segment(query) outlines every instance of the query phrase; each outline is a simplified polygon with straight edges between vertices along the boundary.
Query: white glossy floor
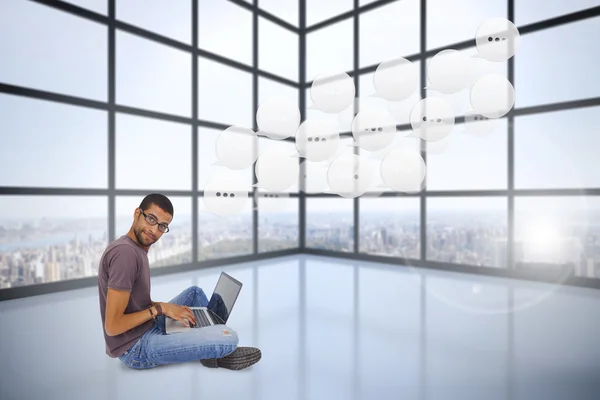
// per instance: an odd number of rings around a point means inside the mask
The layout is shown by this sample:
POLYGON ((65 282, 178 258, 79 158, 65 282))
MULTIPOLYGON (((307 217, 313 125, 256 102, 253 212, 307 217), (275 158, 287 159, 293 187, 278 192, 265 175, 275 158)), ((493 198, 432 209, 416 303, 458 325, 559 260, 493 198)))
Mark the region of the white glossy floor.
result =
MULTIPOLYGON (((465 275, 308 256, 297 256, 224 268, 245 284, 229 322, 240 334, 241 344, 259 346, 263 352, 262 362, 245 371, 210 370, 195 362, 141 371, 132 370, 105 355, 96 287, 0 303, 0 396, 1 400, 46 399, 309 399, 442 399, 447 400, 544 399, 600 399, 600 291, 560 287, 465 275)), ((168 301, 186 287, 197 284, 211 294, 220 269, 153 278, 153 300, 168 301)))

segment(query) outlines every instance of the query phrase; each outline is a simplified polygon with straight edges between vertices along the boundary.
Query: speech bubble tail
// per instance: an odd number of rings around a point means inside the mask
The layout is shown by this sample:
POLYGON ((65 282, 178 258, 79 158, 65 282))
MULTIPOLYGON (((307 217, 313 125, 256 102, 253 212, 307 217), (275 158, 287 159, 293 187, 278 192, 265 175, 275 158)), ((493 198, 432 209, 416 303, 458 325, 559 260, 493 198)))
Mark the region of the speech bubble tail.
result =
POLYGON ((478 53, 473 55, 472 54, 471 58, 482 59, 485 57, 482 54, 478 53))
POLYGON ((222 161, 217 161, 213 163, 212 162, 211 166, 224 166, 226 165, 221 162, 222 161))
POLYGON ((313 104, 310 105, 306 108, 309 110, 317 110, 317 107, 313 104))
POLYGON ((378 93, 377 92, 373 93, 367 96, 367 97, 372 98, 379 98, 383 97, 378 93))

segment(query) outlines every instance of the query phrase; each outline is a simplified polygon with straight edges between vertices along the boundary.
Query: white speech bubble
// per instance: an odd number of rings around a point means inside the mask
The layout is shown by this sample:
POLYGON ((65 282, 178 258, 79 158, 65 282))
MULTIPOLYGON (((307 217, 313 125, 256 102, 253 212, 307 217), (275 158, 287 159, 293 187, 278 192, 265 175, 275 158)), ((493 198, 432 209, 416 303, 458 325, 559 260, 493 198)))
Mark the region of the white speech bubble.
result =
POLYGON ((315 78, 311 86, 311 97, 314 108, 329 114, 336 114, 341 112, 352 105, 356 90, 352 78, 347 74, 342 72, 333 74, 321 74, 315 78))
POLYGON ((414 106, 410 116, 411 126, 413 130, 418 136, 424 140, 433 142, 444 139, 452 132, 455 122, 455 114, 449 103, 441 98, 437 97, 430 97, 422 100, 414 106))
POLYGON ((260 209, 261 213, 266 214, 280 213, 288 211, 292 208, 288 200, 290 197, 288 193, 264 193, 259 196, 258 202, 260 209))
POLYGON ((327 181, 330 188, 330 192, 346 198, 354 198, 362 195, 373 186, 375 169, 371 168, 373 164, 363 156, 351 154, 345 154, 335 159, 331 164, 327 172, 327 181))
POLYGON ((340 137, 339 132, 334 124, 324 120, 318 120, 308 119, 302 123, 296 132, 295 137, 296 148, 298 149, 299 157, 303 157, 310 161, 317 162, 324 161, 332 158, 336 153, 340 145, 340 137))
POLYGON ((221 132, 215 143, 215 150, 218 162, 216 164, 236 170, 242 170, 251 166, 257 160, 257 155, 252 150, 254 147, 254 141, 257 137, 255 132, 250 129, 236 126, 232 126, 221 132))
POLYGON ((502 62, 507 60, 514 56, 518 49, 520 41, 520 34, 517 27, 510 21, 504 18, 492 18, 483 22, 476 31, 476 45, 478 52, 476 57, 483 58, 492 62, 502 62))
POLYGON ((356 145, 365 150, 372 151, 380 150, 390 145, 394 139, 396 132, 396 124, 392 115, 384 108, 370 108, 366 110, 359 112, 354 119, 352 125, 352 132, 356 145))
POLYGON ((411 148, 404 147, 398 148, 391 151, 386 155, 381 164, 381 174, 384 184, 393 190, 403 192, 411 192, 418 191, 425 178, 427 168, 420 152, 411 148))
POLYGON ((418 66, 404 58, 399 58, 387 61, 380 63, 373 76, 373 84, 378 95, 389 101, 401 101, 406 99, 416 92, 419 86, 420 80, 418 66))
POLYGON ((264 136, 276 140, 281 140, 293 136, 299 125, 301 117, 299 109, 296 104, 288 99, 280 97, 276 97, 265 101, 259 105, 256 116, 257 124, 260 131, 259 135, 264 136))
POLYGON ((489 118, 479 114, 469 113, 465 117, 464 128, 464 132, 468 134, 472 135, 476 137, 484 137, 493 134, 497 128, 499 121, 498 119, 489 118))
POLYGON ((258 182, 256 186, 274 192, 282 192, 288 189, 295 184, 298 178, 299 170, 299 165, 298 158, 291 156, 289 152, 285 152, 275 149, 270 149, 265 151, 259 156, 255 165, 255 172, 258 182))
POLYGON ((430 83, 426 89, 432 89, 447 94, 451 94, 456 93, 470 86, 475 78, 474 61, 464 53, 453 49, 449 49, 438 52, 428 63, 427 72, 428 79, 430 83))
POLYGON ((477 80, 471 89, 470 98, 471 106, 474 112, 489 118, 499 118, 505 115, 511 110, 515 103, 515 89, 507 79, 502 76, 494 74, 486 74, 477 80))
POLYGON ((339 127, 341 131, 351 131, 352 127, 352 123, 355 117, 355 109, 357 113, 362 111, 380 108, 378 109, 386 108, 390 103, 383 99, 372 95, 361 96, 353 99, 353 104, 337 115, 339 127))
POLYGON ((217 174, 209 179, 205 185, 204 190, 203 200, 207 210, 215 215, 226 217, 238 214, 245 208, 248 202, 248 192, 252 189, 245 181, 230 171, 217 174))

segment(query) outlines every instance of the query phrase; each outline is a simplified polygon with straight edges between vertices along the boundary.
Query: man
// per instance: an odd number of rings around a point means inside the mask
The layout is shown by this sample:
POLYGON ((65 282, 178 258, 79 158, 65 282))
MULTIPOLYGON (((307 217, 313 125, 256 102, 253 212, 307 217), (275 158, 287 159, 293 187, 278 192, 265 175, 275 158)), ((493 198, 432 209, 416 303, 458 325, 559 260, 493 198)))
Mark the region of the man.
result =
POLYGON ((198 360, 207 367, 220 367, 238 370, 251 366, 260 360, 261 352, 258 348, 238 347, 238 334, 225 325, 219 325, 194 329, 175 335, 165 335, 165 316, 182 322, 188 326, 196 322, 190 307, 208 306, 208 300, 202 289, 194 286, 185 290, 168 303, 152 302, 150 295, 150 272, 147 254, 151 246, 167 233, 174 214, 172 203, 168 198, 160 194, 151 194, 145 197, 133 214, 134 220, 128 233, 109 244, 101 259, 98 276, 99 300, 107 354, 113 358, 118 358, 129 367, 136 369, 145 369, 167 364, 198 360))

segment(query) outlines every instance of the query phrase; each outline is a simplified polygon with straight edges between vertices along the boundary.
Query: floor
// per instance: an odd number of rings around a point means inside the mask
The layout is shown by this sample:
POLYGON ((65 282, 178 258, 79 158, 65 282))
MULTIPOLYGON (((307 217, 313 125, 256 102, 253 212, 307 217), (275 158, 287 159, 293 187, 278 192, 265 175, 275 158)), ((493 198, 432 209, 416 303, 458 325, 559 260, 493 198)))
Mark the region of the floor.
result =
MULTIPOLYGON (((245 284, 228 324, 238 331, 242 345, 260 346, 264 355, 260 363, 245 371, 211 370, 197 362, 166 366, 144 371, 131 370, 105 355, 96 287, 0 303, 0 396, 1 400, 46 399, 291 399, 341 399, 514 400, 600 399, 600 291, 466 275, 455 273, 304 255, 230 266, 224 269, 245 284)), ((166 302, 186 287, 197 284, 211 293, 221 268, 153 278, 153 299, 166 302)))

